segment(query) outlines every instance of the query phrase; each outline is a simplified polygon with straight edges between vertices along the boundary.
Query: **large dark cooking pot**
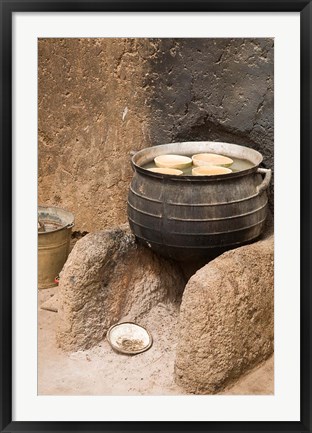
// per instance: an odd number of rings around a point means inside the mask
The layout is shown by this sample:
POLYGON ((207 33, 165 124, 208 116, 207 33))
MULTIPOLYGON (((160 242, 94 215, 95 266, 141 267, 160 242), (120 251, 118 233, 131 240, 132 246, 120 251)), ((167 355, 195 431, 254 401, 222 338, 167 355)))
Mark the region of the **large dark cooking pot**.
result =
POLYGON ((184 142, 156 146, 144 149, 134 154, 131 161, 134 172, 128 198, 128 217, 131 228, 137 239, 149 247, 163 255, 178 260, 188 260, 208 257, 256 239, 262 232, 267 213, 268 200, 266 191, 271 178, 271 170, 258 167, 263 159, 260 153, 250 148, 229 143, 211 142, 184 142), (222 175, 204 176, 179 176, 155 173, 141 167, 159 155, 168 154, 189 155, 206 152, 215 153, 246 160, 252 163, 252 167, 241 171, 222 175))

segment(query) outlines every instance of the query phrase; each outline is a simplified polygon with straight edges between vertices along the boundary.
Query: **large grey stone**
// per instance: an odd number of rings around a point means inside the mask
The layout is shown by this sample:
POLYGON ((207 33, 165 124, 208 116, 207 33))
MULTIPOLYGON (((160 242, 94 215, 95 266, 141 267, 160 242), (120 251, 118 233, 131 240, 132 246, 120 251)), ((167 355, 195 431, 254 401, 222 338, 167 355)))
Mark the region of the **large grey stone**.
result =
POLYGON ((187 283, 183 296, 180 313, 180 330, 176 357, 175 372, 176 381, 190 392, 198 394, 208 394, 218 392, 237 378, 243 373, 267 358, 272 354, 274 346, 274 296, 273 279, 274 275, 273 258, 273 235, 267 239, 225 253, 202 268, 187 283))
POLYGON ((157 256, 149 250, 136 244, 134 237, 130 233, 128 228, 118 229, 90 234, 78 241, 69 256, 60 276, 59 291, 59 327, 57 335, 57 340, 60 347, 65 350, 70 351, 89 348, 102 340, 109 326, 117 322, 126 315, 129 320, 137 321, 152 308, 160 302, 169 303, 178 299, 183 290, 185 282, 179 269, 176 265, 157 256))

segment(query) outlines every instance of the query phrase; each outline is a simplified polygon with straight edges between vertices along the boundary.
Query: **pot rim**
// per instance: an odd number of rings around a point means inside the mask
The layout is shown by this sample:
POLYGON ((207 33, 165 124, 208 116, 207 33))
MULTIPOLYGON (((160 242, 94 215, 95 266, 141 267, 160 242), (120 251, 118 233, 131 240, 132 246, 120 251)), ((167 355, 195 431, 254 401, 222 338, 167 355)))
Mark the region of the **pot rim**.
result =
POLYGON ((148 147, 135 152, 131 159, 131 163, 134 170, 148 176, 163 179, 168 179, 176 181, 196 181, 194 182, 212 181, 222 179, 229 179, 244 176, 256 172, 256 171, 263 160, 263 157, 261 153, 249 147, 227 142, 201 141, 186 142, 176 142, 153 146, 148 147), (144 164, 150 161, 155 157, 164 154, 168 154, 172 153, 172 148, 180 154, 189 156, 192 152, 199 153, 209 152, 214 153, 213 150, 226 156, 240 157, 241 159, 245 159, 255 165, 250 168, 235 172, 224 174, 202 176, 182 175, 176 175, 151 172, 143 167, 137 162, 148 153, 152 151, 152 154, 148 160, 144 161, 144 164), (244 155, 237 156, 243 152, 249 154, 249 158, 244 155), (250 160, 251 155, 255 158, 255 162, 250 160), (195 148, 190 152, 190 148, 195 146, 195 148))

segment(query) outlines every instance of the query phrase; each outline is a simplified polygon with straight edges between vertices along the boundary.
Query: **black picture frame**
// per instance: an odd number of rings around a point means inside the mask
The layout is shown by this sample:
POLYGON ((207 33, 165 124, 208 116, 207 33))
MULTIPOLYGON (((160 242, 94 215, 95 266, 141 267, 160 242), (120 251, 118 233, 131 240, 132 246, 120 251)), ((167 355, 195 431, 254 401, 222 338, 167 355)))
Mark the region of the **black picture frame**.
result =
POLYGON ((311 153, 311 52, 312 48, 311 39, 312 5, 310 0, 202 0, 188 1, 183 0, 151 1, 138 0, 130 1, 122 0, 64 1, 24 0, 18 1, 0 0, 1 24, 1 151, 0 155, 1 167, 1 255, 0 268, 1 282, 0 295, 1 323, 0 342, 1 346, 0 373, 0 399, 1 411, 0 416, 1 432, 100 432, 134 432, 147 431, 164 433, 174 430, 183 432, 204 431, 215 432, 219 431, 254 432, 293 431, 312 432, 311 413, 311 299, 310 291, 311 283, 311 173, 310 168, 312 164, 311 153), (30 422, 12 421, 12 266, 12 98, 12 16, 14 12, 75 12, 77 11, 95 12, 100 11, 129 12, 202 12, 300 12, 301 52, 301 151, 300 168, 301 174, 300 193, 301 201, 300 234, 301 318, 300 328, 301 332, 301 394, 300 398, 301 418, 299 422, 127 422, 30 422))

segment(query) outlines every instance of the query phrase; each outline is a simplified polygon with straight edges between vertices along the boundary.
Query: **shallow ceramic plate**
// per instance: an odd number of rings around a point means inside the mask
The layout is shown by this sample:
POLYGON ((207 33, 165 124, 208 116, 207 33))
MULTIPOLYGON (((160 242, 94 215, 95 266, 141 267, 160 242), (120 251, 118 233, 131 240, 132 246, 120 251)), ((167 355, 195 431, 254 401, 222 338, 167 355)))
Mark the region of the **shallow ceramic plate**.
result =
POLYGON ((165 155, 161 155, 154 158, 154 161, 157 167, 164 168, 170 168, 181 169, 186 168, 192 165, 192 159, 188 157, 180 155, 171 154, 167 154, 165 155))
POLYGON ((197 154, 192 156, 192 160, 194 165, 197 166, 216 165, 220 165, 228 167, 229 166, 233 163, 233 160, 230 158, 222 155, 209 153, 203 153, 201 154, 197 154))
POLYGON ((195 176, 204 176, 219 175, 231 173, 232 171, 231 169, 219 166, 215 166, 211 165, 209 166, 205 166, 197 167, 192 169, 192 175, 195 176))
POLYGON ((176 175, 182 175, 183 173, 183 171, 177 169, 169 168, 162 168, 158 167, 156 168, 149 168, 148 171, 149 171, 157 173, 165 174, 176 175))
POLYGON ((152 343, 152 338, 148 331, 144 328, 134 323, 130 322, 125 322, 114 325, 110 327, 107 333, 107 338, 112 348, 119 352, 127 354, 137 354, 145 351, 151 347, 152 343))

